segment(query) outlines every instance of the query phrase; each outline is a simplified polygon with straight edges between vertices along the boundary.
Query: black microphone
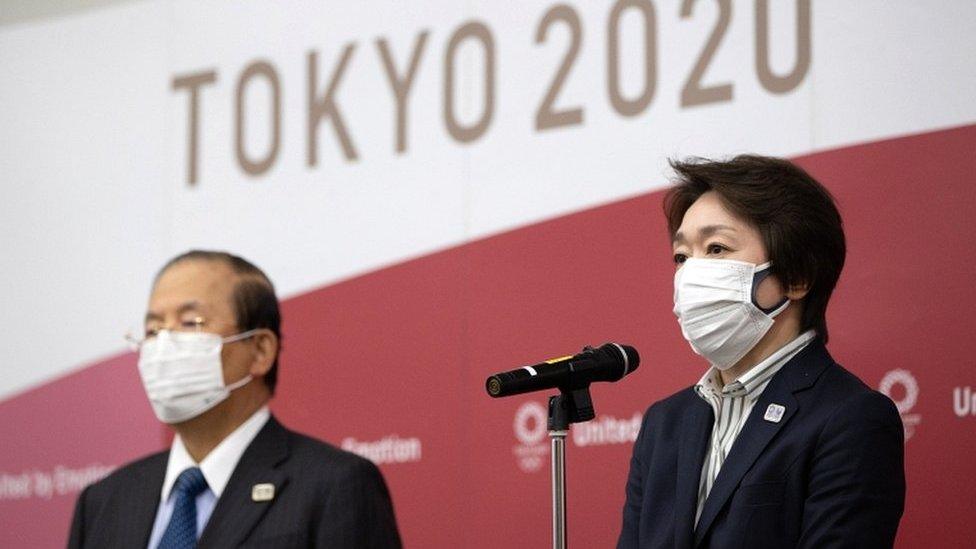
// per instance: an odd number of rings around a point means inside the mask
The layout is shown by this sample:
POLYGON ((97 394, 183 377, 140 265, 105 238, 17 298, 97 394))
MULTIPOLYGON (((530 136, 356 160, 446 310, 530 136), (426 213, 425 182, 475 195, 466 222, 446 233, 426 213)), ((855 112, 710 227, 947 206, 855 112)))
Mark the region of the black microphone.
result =
POLYGON ((586 347, 580 354, 553 359, 537 364, 495 374, 486 379, 486 390, 491 397, 502 397, 558 387, 562 390, 573 390, 583 388, 595 381, 616 381, 637 369, 640 360, 637 350, 630 346, 613 343, 607 343, 598 348, 586 347))

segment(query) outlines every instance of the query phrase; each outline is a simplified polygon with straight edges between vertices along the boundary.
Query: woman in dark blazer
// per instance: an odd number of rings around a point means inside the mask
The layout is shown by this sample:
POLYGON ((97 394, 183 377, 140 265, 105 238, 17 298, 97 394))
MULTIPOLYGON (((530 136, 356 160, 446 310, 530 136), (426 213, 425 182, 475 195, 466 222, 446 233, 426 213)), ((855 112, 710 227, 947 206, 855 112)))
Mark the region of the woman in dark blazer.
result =
POLYGON ((704 359, 704 374, 696 384, 649 407, 633 450, 618 548, 765 547, 892 547, 905 500, 903 428, 894 404, 836 363, 827 352, 826 308, 843 266, 846 248, 840 215, 828 191, 800 168, 785 160, 756 156, 740 156, 724 162, 699 160, 672 163, 679 178, 664 200, 675 263, 675 315, 692 350, 704 359))

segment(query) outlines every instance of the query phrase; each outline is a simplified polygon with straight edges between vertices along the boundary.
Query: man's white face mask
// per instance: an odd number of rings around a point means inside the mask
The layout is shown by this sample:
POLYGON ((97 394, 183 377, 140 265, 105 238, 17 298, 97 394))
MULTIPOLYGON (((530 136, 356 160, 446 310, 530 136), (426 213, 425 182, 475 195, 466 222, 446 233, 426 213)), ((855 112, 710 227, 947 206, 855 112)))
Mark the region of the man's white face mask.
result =
POLYGON ((726 370, 738 362, 757 344, 773 325, 773 318, 784 310, 791 302, 787 297, 770 309, 761 309, 755 301, 755 291, 759 284, 769 274, 770 262, 760 265, 734 260, 688 258, 674 274, 674 312, 682 329, 682 333, 694 352, 705 358, 711 365, 720 370, 726 370))
POLYGON ((242 387, 253 379, 250 375, 230 385, 224 383, 221 356, 223 344, 252 337, 259 330, 252 330, 225 338, 217 334, 202 332, 174 332, 164 329, 154 337, 145 341, 141 347, 138 366, 144 387, 155 414, 160 421, 171 424, 189 420, 212 408, 227 398, 232 390, 242 387))

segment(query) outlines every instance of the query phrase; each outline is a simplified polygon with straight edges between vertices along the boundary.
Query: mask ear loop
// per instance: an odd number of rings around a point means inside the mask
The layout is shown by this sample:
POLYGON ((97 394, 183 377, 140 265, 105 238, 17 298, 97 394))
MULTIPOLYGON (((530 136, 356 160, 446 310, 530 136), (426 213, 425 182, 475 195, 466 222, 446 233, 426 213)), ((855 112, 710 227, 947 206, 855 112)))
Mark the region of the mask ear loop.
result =
POLYGON ((263 328, 256 328, 241 333, 222 338, 222 343, 230 343, 250 338, 260 332, 263 328))
POLYGON ((253 380, 253 376, 249 374, 239 380, 228 385, 225 385, 225 389, 229 392, 237 389, 246 385, 253 380))
MULTIPOLYGON (((221 343, 229 343, 246 339, 251 338, 262 330, 262 328, 256 328, 244 332, 223 338, 221 343)), ((225 386, 226 390, 231 391, 235 390, 246 385, 253 380, 253 375, 248 375, 237 381, 225 386)))
POLYGON ((775 318, 779 314, 789 305, 790 299, 786 296, 778 303, 769 308, 764 308, 759 305, 756 299, 756 292, 760 283, 771 274, 771 263, 768 262, 757 267, 754 272, 751 293, 751 299, 754 306, 771 318, 775 318))

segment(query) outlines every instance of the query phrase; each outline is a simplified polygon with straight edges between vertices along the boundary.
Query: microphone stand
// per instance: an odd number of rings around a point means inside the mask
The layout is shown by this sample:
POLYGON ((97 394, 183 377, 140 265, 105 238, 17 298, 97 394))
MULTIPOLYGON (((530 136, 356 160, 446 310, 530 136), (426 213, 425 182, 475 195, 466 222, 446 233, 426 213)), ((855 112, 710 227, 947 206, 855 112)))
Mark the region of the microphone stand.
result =
POLYGON ((569 432, 570 424, 592 420, 595 416, 588 383, 581 387, 560 387, 560 395, 549 397, 547 429, 551 442, 552 525, 552 549, 567 549, 566 502, 565 439, 569 432))

